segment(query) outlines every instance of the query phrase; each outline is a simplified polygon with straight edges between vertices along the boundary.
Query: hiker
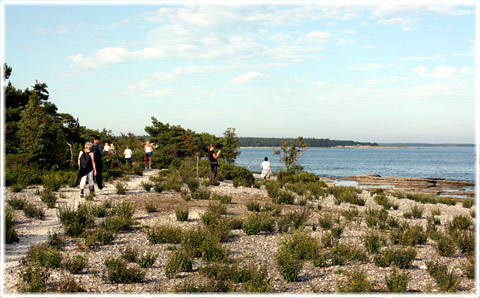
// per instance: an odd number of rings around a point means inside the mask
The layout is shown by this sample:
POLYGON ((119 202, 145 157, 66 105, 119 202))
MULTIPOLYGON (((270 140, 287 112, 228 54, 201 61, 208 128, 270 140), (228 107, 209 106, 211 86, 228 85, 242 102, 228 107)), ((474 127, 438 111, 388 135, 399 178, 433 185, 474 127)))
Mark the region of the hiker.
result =
POLYGON ((268 157, 265 157, 264 160, 261 165, 262 170, 261 177, 265 180, 263 181, 268 181, 270 178, 271 172, 272 174, 271 165, 269 161, 268 163, 268 157))
POLYGON ((110 154, 113 154, 114 156, 115 152, 115 147, 113 143, 110 143, 110 154))
POLYGON ((86 142, 83 150, 79 152, 78 160, 79 172, 77 178, 77 184, 80 180, 80 197, 83 198, 84 196, 84 187, 86 183, 87 177, 88 175, 88 181, 90 193, 94 193, 94 175, 97 176, 96 165, 94 159, 94 155, 91 151, 92 143, 86 142))
POLYGON ((105 143, 104 147, 103 148, 104 153, 105 152, 109 152, 110 150, 110 148, 109 143, 105 143))
POLYGON ((217 174, 218 166, 218 162, 217 160, 221 152, 221 150, 220 150, 216 153, 214 152, 215 146, 212 144, 210 144, 208 148, 208 155, 210 162, 212 174, 211 172, 210 183, 214 182, 217 174))
POLYGON ((96 165, 96 172, 97 170, 96 180, 99 190, 103 189, 102 178, 102 171, 103 169, 102 158, 104 154, 103 149, 100 143, 101 142, 101 138, 99 136, 95 136, 94 138, 94 142, 92 145, 91 151, 93 152, 94 156, 94 161, 96 165))
POLYGON ((149 141, 147 139, 145 146, 144 145, 145 159, 144 157, 145 163, 145 170, 151 170, 152 157, 153 153, 153 147, 151 146, 149 141), (148 162, 148 169, 147 166, 147 160, 148 162))
POLYGON ((125 158, 127 165, 131 166, 132 164, 132 157, 133 153, 131 149, 130 150, 128 145, 127 145, 125 150, 124 150, 123 154, 125 158))

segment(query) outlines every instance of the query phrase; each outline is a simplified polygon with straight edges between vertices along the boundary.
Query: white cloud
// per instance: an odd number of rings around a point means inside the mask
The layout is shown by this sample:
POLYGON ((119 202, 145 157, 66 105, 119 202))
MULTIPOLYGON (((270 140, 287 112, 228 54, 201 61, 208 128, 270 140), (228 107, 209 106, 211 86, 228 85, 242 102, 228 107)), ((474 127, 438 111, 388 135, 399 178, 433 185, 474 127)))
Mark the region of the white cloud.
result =
POLYGON ((362 65, 357 65, 347 68, 349 70, 371 70, 378 69, 383 67, 383 65, 375 63, 365 63, 362 65))
POLYGON ((89 68, 98 68, 103 67, 110 64, 122 63, 141 60, 148 60, 153 58, 157 58, 164 57, 165 53, 161 50, 153 48, 146 48, 142 50, 133 51, 129 51, 128 49, 120 47, 114 47, 108 48, 101 49, 89 57, 85 57, 81 54, 73 55, 66 58, 74 63, 70 65, 70 67, 89 68))
POLYGON ((311 84, 318 87, 322 87, 326 84, 325 83, 320 81, 316 81, 311 84))
POLYGON ((331 34, 327 32, 317 31, 312 31, 312 32, 304 36, 299 38, 298 42, 314 43, 323 44, 327 43, 332 39, 332 35, 331 34))
POLYGON ((428 68, 422 65, 421 65, 411 70, 420 76, 426 78, 435 78, 442 79, 449 78, 458 70, 454 67, 450 67, 443 65, 439 65, 434 68, 431 72, 428 72, 428 68))
POLYGON ((442 56, 438 54, 435 54, 435 55, 428 57, 408 57, 399 59, 398 61, 411 61, 428 60, 436 60, 442 56))
POLYGON ((258 79, 268 78, 270 77, 269 75, 261 74, 262 73, 251 71, 253 72, 249 72, 241 74, 235 78, 229 81, 231 82, 228 83, 239 84, 246 83, 250 81, 258 79))
POLYGON ((291 36, 284 33, 277 33, 271 37, 271 40, 277 42, 282 43, 286 43, 291 42, 292 39, 291 36))
POLYGON ((342 29, 341 32, 345 34, 352 35, 350 34, 355 34, 357 31, 356 30, 342 29))

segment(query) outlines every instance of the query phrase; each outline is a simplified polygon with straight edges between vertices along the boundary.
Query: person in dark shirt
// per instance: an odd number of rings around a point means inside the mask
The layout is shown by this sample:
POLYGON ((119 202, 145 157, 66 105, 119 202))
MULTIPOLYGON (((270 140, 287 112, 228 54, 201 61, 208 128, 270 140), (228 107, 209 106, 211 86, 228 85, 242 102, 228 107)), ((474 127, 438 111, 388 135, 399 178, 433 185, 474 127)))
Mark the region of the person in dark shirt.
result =
POLYGON ((221 152, 221 150, 219 150, 216 154, 214 150, 215 148, 216 147, 212 144, 210 144, 208 148, 208 155, 210 162, 211 168, 212 174, 211 172, 210 182, 214 182, 217 174, 218 166, 218 160, 217 160, 221 152))
POLYGON ((95 178, 96 178, 97 185, 99 190, 103 189, 102 178, 102 171, 103 167, 102 162, 102 158, 104 154, 103 149, 100 143, 101 142, 101 138, 99 136, 95 136, 94 139, 94 143, 92 144, 92 148, 91 150, 94 154, 94 161, 96 165, 96 171, 97 173, 95 178))

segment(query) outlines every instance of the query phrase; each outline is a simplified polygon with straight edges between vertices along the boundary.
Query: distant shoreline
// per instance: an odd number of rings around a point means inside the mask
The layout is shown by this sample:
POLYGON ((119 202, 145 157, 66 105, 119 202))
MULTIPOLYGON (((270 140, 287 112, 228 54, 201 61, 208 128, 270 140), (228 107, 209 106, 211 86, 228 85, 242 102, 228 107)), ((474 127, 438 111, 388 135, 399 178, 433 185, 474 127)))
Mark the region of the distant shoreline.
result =
MULTIPOLYGON (((411 149, 415 147, 393 146, 346 146, 326 147, 308 147, 307 145, 306 149, 312 148, 325 149, 411 149)), ((260 146, 253 146, 249 147, 240 147, 241 149, 248 148, 259 149, 266 148, 264 149, 269 149, 280 148, 278 147, 274 147, 264 146, 266 147, 260 146)))

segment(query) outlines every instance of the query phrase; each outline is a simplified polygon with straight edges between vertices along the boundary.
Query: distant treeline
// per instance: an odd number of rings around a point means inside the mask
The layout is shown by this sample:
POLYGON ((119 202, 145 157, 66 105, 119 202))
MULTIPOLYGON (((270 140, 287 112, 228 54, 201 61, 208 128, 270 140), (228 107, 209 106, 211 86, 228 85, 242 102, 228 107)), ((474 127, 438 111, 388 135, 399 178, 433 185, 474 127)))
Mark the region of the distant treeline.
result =
POLYGON ((462 143, 464 144, 458 143, 380 143, 379 146, 403 147, 473 147, 476 145, 474 144, 468 144, 462 143))
MULTIPOLYGON (((280 147, 285 142, 290 143, 293 139, 293 141, 297 142, 297 140, 292 138, 272 138, 250 137, 239 137, 240 147, 280 147)), ((308 138, 303 139, 307 143, 307 147, 326 147, 349 146, 378 146, 377 143, 362 142, 358 142, 349 140, 336 140, 324 139, 308 138)))

